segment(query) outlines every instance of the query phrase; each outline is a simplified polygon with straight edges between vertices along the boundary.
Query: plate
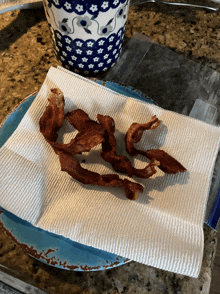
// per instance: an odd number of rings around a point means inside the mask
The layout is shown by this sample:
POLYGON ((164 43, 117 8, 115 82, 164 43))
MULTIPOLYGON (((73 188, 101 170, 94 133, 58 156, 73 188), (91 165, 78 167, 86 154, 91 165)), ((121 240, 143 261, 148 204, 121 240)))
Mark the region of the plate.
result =
MULTIPOLYGON (((129 259, 91 247, 72 241, 69 239, 59 235, 54 234, 36 227, 18 217, 1 207, 0 208, 0 226, 5 233, 19 246, 23 249, 23 251, 42 262, 55 267, 73 271, 96 271, 108 269, 122 265, 130 261, 129 259)), ((36 93, 26 98, 11 112, 0 127, 0 149, 14 132, 37 95, 36 93)), ((118 93, 144 101, 151 104, 155 104, 152 99, 144 95, 138 91, 128 87, 107 81, 94 80, 99 84, 104 86, 118 93)))
POLYGON ((0 14, 10 11, 14 10, 23 9, 41 9, 39 8, 43 7, 43 1, 41 0, 3 0, 5 1, 0 1, 0 14))

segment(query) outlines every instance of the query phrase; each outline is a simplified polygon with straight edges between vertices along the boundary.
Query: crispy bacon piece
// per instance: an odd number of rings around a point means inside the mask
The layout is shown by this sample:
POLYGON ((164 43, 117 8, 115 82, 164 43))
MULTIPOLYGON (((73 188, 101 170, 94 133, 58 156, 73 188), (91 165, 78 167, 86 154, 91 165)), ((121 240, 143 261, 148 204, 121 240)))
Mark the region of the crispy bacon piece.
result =
POLYGON ((77 109, 70 112, 69 111, 66 115, 65 113, 65 118, 73 127, 79 131, 78 135, 70 142, 65 150, 66 151, 75 154, 77 154, 81 152, 89 151, 94 147, 104 141, 104 133, 105 133, 103 128, 100 124, 95 121, 90 119, 88 115, 81 109, 77 109), (91 148, 90 149, 85 145, 91 146, 91 148))
MULTIPOLYGON (((81 110, 74 111, 73 113, 79 113, 84 114, 87 120, 81 127, 80 131, 75 138, 71 140, 69 144, 57 143, 56 141, 58 136, 57 132, 60 128, 64 119, 64 97, 62 92, 58 89, 51 89, 52 94, 48 99, 50 103, 47 107, 43 115, 40 120, 40 130, 46 139, 54 149, 56 153, 59 151, 64 151, 68 152, 72 154, 77 154, 81 152, 88 152, 94 147, 99 144, 104 140, 103 135, 104 135, 104 131, 100 124, 94 121, 90 120, 87 114, 81 110)), ((76 122, 79 122, 78 117, 76 117, 76 122)))
POLYGON ((128 130, 126 134, 125 140, 126 144, 126 149, 128 153, 129 154, 133 156, 138 155, 140 151, 138 150, 134 147, 134 143, 138 143, 141 139, 144 131, 147 130, 152 130, 158 127, 160 123, 160 120, 155 116, 154 115, 151 119, 151 121, 145 124, 133 123, 128 130))
POLYGON ((129 160, 126 156, 122 155, 117 155, 116 152, 116 140, 114 135, 115 129, 115 124, 113 119, 109 116, 105 116, 98 114, 97 116, 98 120, 104 129, 105 131, 104 137, 104 141, 102 143, 102 151, 101 155, 103 159, 111 164, 115 171, 126 174, 130 177, 134 175, 141 178, 148 178, 152 176, 152 175, 156 173, 156 170, 154 166, 159 165, 159 162, 154 159, 143 169, 138 169, 134 168, 129 160))
POLYGON ((123 187, 125 190, 126 197, 131 200, 134 200, 138 198, 138 191, 143 193, 143 186, 137 183, 132 182, 126 179, 120 179, 118 175, 116 174, 111 174, 101 175, 95 172, 93 172, 83 168, 80 164, 78 160, 73 156, 68 153, 62 152, 58 152, 60 160, 61 166, 61 170, 66 172, 75 179, 84 184, 89 184, 101 186, 108 186, 123 187))
POLYGON ((138 177, 143 178, 148 178, 150 177, 157 172, 155 168, 155 166, 159 166, 160 164, 161 163, 154 158, 152 158, 152 159, 148 165, 144 168, 143 169, 139 169, 133 168, 133 174, 138 177))
POLYGON ((76 129, 80 132, 86 132, 90 130, 95 128, 99 129, 102 127, 95 121, 90 119, 87 113, 85 112, 81 109, 78 109, 74 110, 65 114, 65 119, 76 129))
POLYGON ((68 173, 77 180, 85 184, 90 184, 102 186, 109 186, 124 187, 127 198, 134 200, 138 198, 138 191, 143 192, 143 186, 137 183, 134 183, 130 181, 120 179, 118 175, 114 174, 103 175, 84 169, 74 155, 83 152, 88 152, 95 146, 104 141, 104 130, 100 124, 90 119, 88 115, 83 110, 79 109, 66 114, 65 118, 79 131, 75 138, 71 140, 69 144, 57 143, 56 141, 58 136, 57 131, 61 128, 64 117, 64 97, 62 92, 58 89, 51 89, 52 94, 49 99, 50 104, 47 107, 39 122, 41 132, 47 141, 53 148, 56 153, 59 157, 61 165, 61 170, 68 173))
POLYGON ((177 160, 168 154, 164 151, 159 149, 154 149, 156 150, 147 150, 144 155, 149 159, 153 158, 159 161, 161 165, 157 166, 165 173, 170 174, 175 174, 179 172, 186 172, 186 168, 181 165, 177 160))
POLYGON ((102 143, 102 151, 101 155, 104 160, 112 164, 112 168, 113 167, 115 171, 122 173, 128 174, 130 178, 133 174, 133 169, 131 163, 127 157, 122 155, 117 155, 116 152, 116 140, 114 135, 115 129, 115 124, 113 119, 109 116, 104 116, 99 114, 98 113, 97 118, 100 123, 105 131, 104 137, 104 141, 102 143))
POLYGON ((104 136, 104 129, 100 130, 94 129, 91 130, 87 132, 81 132, 77 134, 75 138, 70 141, 71 142, 66 144, 54 142, 49 142, 54 149, 56 153, 60 151, 64 151, 69 153, 73 155, 78 154, 82 152, 89 152, 91 149, 99 144, 104 141, 103 134, 104 136))
POLYGON ((145 151, 139 150, 134 147, 134 143, 136 143, 140 141, 142 137, 144 129, 145 130, 150 130, 154 129, 159 126, 160 122, 156 117, 157 116, 153 116, 150 122, 143 124, 133 123, 128 130, 126 134, 125 143, 126 141, 126 149, 129 154, 134 156, 140 154, 151 160, 153 160, 157 162, 159 162, 158 167, 164 172, 170 174, 175 174, 179 172, 185 172, 186 170, 178 161, 164 151, 159 149, 153 150, 149 150, 145 151))
POLYGON ((62 92, 58 89, 51 89, 51 94, 48 100, 50 103, 46 108, 46 109, 43 115, 40 119, 39 126, 40 124, 40 131, 44 136, 47 141, 52 142, 56 142, 58 136, 56 132, 59 130, 62 125, 62 124, 64 117, 64 97, 62 92))

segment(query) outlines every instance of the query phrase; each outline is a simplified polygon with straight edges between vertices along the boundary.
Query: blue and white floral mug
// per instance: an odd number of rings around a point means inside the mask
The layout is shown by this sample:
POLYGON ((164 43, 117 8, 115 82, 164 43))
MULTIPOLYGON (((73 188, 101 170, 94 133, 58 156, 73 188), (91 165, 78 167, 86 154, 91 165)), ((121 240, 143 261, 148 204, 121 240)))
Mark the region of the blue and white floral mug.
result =
POLYGON ((44 7, 52 38, 54 45, 57 58, 63 66, 72 71, 79 72, 85 74, 94 74, 106 71, 114 65, 120 54, 124 37, 124 33, 129 7, 130 0, 44 0, 44 7))

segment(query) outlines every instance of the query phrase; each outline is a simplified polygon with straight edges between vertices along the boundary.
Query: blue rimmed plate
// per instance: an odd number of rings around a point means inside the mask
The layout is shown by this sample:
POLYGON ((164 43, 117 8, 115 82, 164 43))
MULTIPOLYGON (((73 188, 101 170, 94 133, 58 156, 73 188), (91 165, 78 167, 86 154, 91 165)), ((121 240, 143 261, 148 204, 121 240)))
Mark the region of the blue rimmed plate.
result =
MULTIPOLYGON (((76 271, 95 271, 107 269, 122 265, 130 261, 129 259, 118 256, 114 254, 110 253, 72 241, 59 235, 48 232, 34 226, 11 213, 0 207, 0 225, 4 232, 19 246, 28 254, 37 259, 52 266, 59 268, 76 271)), ((30 106, 34 100, 37 94, 35 93, 22 101, 9 115, 0 127, 0 148, 6 142, 13 133, 17 127, 30 106)), ((151 104, 154 104, 153 100, 133 89, 129 87, 125 87, 116 83, 99 81, 101 80, 96 80, 96 82, 118 93, 144 101, 151 104)))

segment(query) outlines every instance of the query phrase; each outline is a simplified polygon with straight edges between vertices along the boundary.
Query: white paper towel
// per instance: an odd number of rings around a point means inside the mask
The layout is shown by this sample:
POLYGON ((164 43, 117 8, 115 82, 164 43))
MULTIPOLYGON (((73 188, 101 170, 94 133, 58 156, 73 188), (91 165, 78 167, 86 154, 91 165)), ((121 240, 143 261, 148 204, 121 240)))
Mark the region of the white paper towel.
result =
MULTIPOLYGON (((52 67, 49 71, 40 91, 16 130, 0 150, 0 205, 21 218, 42 229, 64 236, 80 243, 98 248, 130 259, 142 263, 162 269, 194 277, 198 276, 200 270, 203 252, 203 224, 205 208, 215 161, 219 147, 220 129, 191 118, 165 110, 153 105, 120 95, 80 76, 52 67), (149 121, 154 114, 163 122, 158 128, 152 131, 146 131, 137 147, 141 149, 148 149, 159 148, 165 151, 178 160, 188 171, 174 175, 165 174, 159 170, 151 179, 132 179, 144 185, 144 191, 136 201, 128 200, 125 196, 124 190, 120 188, 84 185, 74 180, 66 173, 61 171, 58 157, 39 131, 39 120, 48 104, 48 98, 51 93, 50 89, 57 87, 63 91, 65 98, 65 112, 80 108, 87 112, 91 119, 95 119, 98 113, 111 116, 115 119, 118 154, 126 154, 124 146, 124 137, 127 130, 133 122, 143 123, 149 121)), ((102 146, 98 146, 88 154, 84 156, 86 160, 85 167, 102 174, 115 173, 110 165, 102 160, 100 153, 102 146)), ((77 132, 68 122, 64 121, 58 140, 66 143, 70 141, 77 132)), ((146 166, 146 162, 140 157, 131 158, 137 168, 146 166)))

